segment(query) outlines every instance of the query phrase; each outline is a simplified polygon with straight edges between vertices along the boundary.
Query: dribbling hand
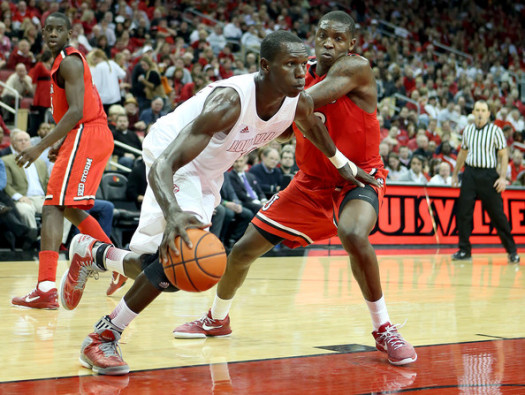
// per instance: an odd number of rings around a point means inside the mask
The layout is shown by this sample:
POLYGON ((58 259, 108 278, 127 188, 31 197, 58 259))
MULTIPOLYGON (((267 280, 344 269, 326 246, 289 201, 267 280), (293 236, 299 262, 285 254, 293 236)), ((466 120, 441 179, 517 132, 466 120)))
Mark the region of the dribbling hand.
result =
POLYGON ((199 228, 203 229, 210 226, 212 224, 205 224, 200 221, 192 214, 180 212, 168 217, 161 244, 159 248, 159 258, 162 263, 167 262, 170 250, 176 255, 180 254, 175 245, 175 238, 180 236, 189 248, 193 248, 192 244, 185 229, 194 228, 199 228))

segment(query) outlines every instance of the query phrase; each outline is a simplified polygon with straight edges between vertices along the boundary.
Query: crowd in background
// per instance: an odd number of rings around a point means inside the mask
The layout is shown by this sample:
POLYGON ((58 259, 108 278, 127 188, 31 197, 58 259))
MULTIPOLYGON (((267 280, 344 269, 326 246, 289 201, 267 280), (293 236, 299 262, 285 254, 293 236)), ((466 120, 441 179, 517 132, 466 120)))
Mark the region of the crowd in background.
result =
MULTIPOLYGON (((434 185, 450 185, 450 178, 464 127, 474 121, 471 112, 475 100, 486 100, 497 125, 501 127, 507 139, 510 161, 508 172, 509 184, 525 185, 525 167, 523 163, 525 121, 525 39, 524 35, 525 5, 505 0, 496 4, 477 1, 362 1, 340 2, 290 0, 281 2, 184 0, 173 1, 77 0, 57 2, 4 0, 0 5, 0 68, 6 84, 31 103, 27 133, 42 137, 40 125, 49 119, 49 71, 53 61, 40 36, 46 15, 58 11, 66 13, 72 22, 71 45, 85 54, 116 140, 140 150, 143 137, 158 118, 175 108, 211 82, 257 70, 260 43, 268 32, 278 29, 291 30, 303 39, 313 55, 314 28, 320 16, 335 7, 350 12, 356 22, 357 41, 354 51, 370 60, 377 81, 378 97, 377 115, 381 126, 380 154, 389 170, 389 180, 434 185)), ((228 247, 237 237, 237 226, 246 224, 269 196, 286 185, 295 170, 293 140, 285 146, 276 142, 247 156, 237 174, 252 173, 251 184, 257 191, 240 188, 223 191, 223 203, 216 213, 226 222, 216 231, 228 247)), ((139 205, 145 188, 144 165, 138 154, 115 147, 114 160, 133 171, 128 176, 132 185, 129 197, 139 205)), ((1 120, 0 126, 1 155, 13 153, 11 129, 1 120)), ((0 100, 11 107, 15 100, 11 89, 3 88, 0 100)), ((14 120, 10 111, 1 110, 7 125, 14 120)))

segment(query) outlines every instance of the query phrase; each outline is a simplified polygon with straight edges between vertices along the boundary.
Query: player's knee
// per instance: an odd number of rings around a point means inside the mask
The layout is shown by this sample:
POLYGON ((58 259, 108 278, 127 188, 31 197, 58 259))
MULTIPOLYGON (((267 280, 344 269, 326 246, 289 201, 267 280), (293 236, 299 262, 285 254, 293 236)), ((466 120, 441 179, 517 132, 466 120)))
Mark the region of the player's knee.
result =
POLYGON ((345 227, 339 227, 338 234, 341 241, 345 249, 350 252, 359 251, 365 244, 369 243, 368 238, 368 234, 362 231, 358 227, 349 226, 345 227))
POLYGON ((227 266, 236 269, 241 269, 248 268, 254 260, 260 257, 254 251, 248 248, 244 248, 242 242, 240 241, 235 244, 228 257, 228 261, 227 266))

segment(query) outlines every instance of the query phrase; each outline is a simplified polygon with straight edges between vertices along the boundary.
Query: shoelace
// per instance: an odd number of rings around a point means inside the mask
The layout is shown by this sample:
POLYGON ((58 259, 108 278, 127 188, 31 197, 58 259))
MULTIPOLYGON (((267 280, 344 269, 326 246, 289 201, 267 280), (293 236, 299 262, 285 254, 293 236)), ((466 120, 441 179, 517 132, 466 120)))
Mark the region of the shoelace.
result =
POLYGON ((79 273, 78 280, 74 288, 76 290, 82 290, 85 286, 85 284, 87 280, 87 278, 91 277, 95 279, 96 280, 98 280, 99 276, 98 272, 86 266, 82 266, 80 269, 79 273))
POLYGON ((392 325, 386 328, 385 332, 381 333, 379 337, 380 340, 390 344, 395 350, 405 345, 406 343, 397 329, 402 327, 406 324, 406 319, 403 324, 398 324, 392 325))
POLYGON ((101 342, 99 349, 103 352, 105 357, 117 357, 121 360, 123 361, 122 353, 121 350, 120 346, 117 341, 112 341, 114 342, 101 342))

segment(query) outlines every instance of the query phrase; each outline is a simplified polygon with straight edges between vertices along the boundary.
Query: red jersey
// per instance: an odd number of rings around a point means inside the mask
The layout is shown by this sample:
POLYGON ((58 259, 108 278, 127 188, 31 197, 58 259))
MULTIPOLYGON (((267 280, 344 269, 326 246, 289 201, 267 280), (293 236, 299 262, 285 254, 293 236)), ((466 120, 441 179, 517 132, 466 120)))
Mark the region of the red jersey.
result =
MULTIPOLYGON (((362 169, 368 172, 374 168, 379 169, 384 167, 383 163, 379 154, 380 132, 380 127, 376 116, 377 110, 372 113, 368 113, 358 107, 349 97, 345 95, 334 102, 316 109, 316 114, 319 114, 336 146, 344 155, 362 169)), ((308 140, 302 134, 294 124, 294 129, 297 141, 296 150, 296 163, 303 172, 315 178, 321 178, 323 182, 338 185, 345 181, 327 157, 308 140)), ((307 67, 306 82, 305 89, 323 80, 326 76, 318 77, 315 72, 315 63, 309 63, 307 67)))
POLYGON ((29 75, 32 78, 33 84, 36 84, 36 87, 33 99, 33 105, 43 107, 49 108, 51 104, 50 98, 51 80, 50 76, 50 72, 42 62, 39 62, 30 70, 29 75))
POLYGON ((76 129, 80 124, 99 123, 107 124, 107 118, 98 92, 93 82, 89 66, 81 53, 76 49, 70 46, 66 46, 55 59, 51 71, 51 107, 53 118, 57 124, 68 110, 69 106, 67 101, 65 89, 60 87, 57 82, 57 75, 61 62, 67 56, 74 54, 79 56, 83 63, 84 71, 83 75, 84 83, 84 94, 83 117, 75 127, 76 129))

